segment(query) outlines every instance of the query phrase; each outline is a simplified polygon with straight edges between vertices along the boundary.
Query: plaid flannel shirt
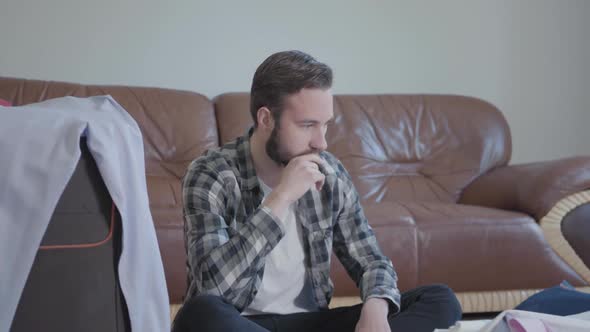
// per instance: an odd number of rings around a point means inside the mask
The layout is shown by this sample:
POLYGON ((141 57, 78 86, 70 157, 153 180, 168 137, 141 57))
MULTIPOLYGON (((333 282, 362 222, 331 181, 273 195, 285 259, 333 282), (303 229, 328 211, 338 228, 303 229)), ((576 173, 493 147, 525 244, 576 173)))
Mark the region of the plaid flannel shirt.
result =
MULTIPOLYGON (((251 128, 249 134, 219 148, 208 151, 202 156, 191 163, 183 180, 184 222, 189 284, 186 300, 196 295, 210 294, 220 296, 242 312, 253 300, 261 283, 264 271, 265 258, 284 235, 277 217, 267 208, 261 206, 263 196, 251 157, 249 136, 253 133, 251 128)), ((356 191, 349 175, 340 162, 331 154, 323 151, 320 155, 328 164, 321 170, 326 176, 322 191, 310 190, 296 202, 296 219, 302 230, 307 274, 313 285, 314 298, 320 308, 327 308, 333 294, 333 285, 329 276, 332 249, 361 291, 361 300, 376 297, 387 299, 393 312, 399 311, 400 294, 397 288, 397 277, 391 262, 380 250, 373 232, 365 217, 356 191)))

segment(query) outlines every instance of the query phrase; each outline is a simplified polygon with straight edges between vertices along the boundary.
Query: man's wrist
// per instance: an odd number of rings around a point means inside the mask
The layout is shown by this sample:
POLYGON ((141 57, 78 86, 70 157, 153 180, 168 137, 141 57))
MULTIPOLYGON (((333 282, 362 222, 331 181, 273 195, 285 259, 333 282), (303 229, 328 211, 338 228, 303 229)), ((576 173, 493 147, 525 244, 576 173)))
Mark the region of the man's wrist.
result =
POLYGON ((267 207, 271 210, 273 214, 282 219, 285 215, 288 207, 290 204, 287 198, 279 192, 273 190, 264 201, 262 205, 267 207))
POLYGON ((384 316, 387 317, 389 313, 389 303, 386 299, 377 297, 371 297, 373 298, 368 298, 363 305, 363 310, 370 310, 370 311, 384 316))

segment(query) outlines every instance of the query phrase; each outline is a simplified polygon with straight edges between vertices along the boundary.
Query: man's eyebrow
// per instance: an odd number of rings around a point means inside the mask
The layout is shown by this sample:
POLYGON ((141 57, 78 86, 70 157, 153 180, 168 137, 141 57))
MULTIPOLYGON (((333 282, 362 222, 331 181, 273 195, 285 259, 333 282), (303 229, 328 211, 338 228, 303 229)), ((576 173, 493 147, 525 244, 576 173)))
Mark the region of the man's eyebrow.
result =
POLYGON ((303 119, 305 120, 301 120, 297 121, 297 123, 302 124, 316 124, 320 122, 316 120, 307 119, 303 119))
MULTIPOLYGON (((308 119, 305 119, 303 120, 297 121, 297 123, 302 124, 317 124, 321 122, 317 120, 308 119)), ((327 122, 326 120, 326 124, 333 124, 335 120, 334 117, 331 117, 327 122)))

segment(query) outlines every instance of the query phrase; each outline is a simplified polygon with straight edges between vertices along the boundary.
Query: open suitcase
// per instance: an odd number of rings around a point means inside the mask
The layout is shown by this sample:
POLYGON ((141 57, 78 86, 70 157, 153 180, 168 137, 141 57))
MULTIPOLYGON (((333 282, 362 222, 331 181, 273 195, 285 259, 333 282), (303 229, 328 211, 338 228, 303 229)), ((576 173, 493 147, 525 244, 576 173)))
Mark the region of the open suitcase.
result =
POLYGON ((21 297, 11 327, 11 332, 49 331, 82 331, 87 332, 130 331, 129 319, 125 303, 118 280, 117 269, 121 248, 121 238, 122 230, 120 217, 83 137, 81 141, 81 158, 57 205, 36 256, 21 297))

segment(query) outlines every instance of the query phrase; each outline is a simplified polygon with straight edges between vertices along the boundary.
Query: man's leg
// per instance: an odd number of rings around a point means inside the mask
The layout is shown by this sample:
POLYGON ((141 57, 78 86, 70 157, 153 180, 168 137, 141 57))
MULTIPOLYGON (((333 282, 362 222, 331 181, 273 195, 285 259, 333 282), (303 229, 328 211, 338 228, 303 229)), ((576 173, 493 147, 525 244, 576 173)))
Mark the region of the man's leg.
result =
POLYGON ((175 318, 172 330, 174 332, 206 332, 210 331, 247 332, 266 332, 270 331, 260 326, 263 324, 267 324, 272 327, 272 320, 261 318, 258 324, 251 321, 240 315, 239 311, 232 305, 226 302, 220 297, 208 295, 201 296, 196 296, 188 302, 183 305, 175 318))
MULTIPOLYGON (((419 332, 431 332, 436 328, 448 328, 461 318, 461 308, 459 303, 451 289, 444 285, 433 285, 420 287, 402 294, 401 313, 390 315, 388 319, 392 332, 406 331, 419 332)), ((332 331, 343 332, 353 332, 360 317, 362 304, 353 306, 336 308, 324 311, 283 315, 274 315, 270 316, 273 322, 271 331, 284 332, 297 332, 301 331, 312 332, 328 332, 332 331)), ((258 319, 269 319, 268 316, 253 316, 249 318, 258 323, 258 319)))
MULTIPOLYGON (((448 328, 461 318, 462 311, 459 302, 451 289, 444 285, 431 285, 417 288, 403 293, 401 297, 401 313, 389 315, 388 320, 392 331, 432 332, 436 328, 448 328)), ((353 332, 360 317, 362 304, 353 306, 336 308, 325 311, 278 316, 274 317, 278 332, 312 331, 325 332, 333 331, 344 332, 353 332)))
MULTIPOLYGON (((308 332, 315 331, 327 332, 332 331, 345 332, 354 330, 360 316, 362 304, 349 307, 343 307, 317 312, 303 313, 284 315, 269 315, 244 317, 232 306, 218 297, 210 296, 201 296, 194 299, 182 308, 175 321, 173 332, 214 331, 268 331, 287 332, 304 331, 308 332)), ((461 307, 453 292, 446 285, 432 285, 420 287, 402 294, 400 313, 389 316, 389 324, 392 331, 432 332, 436 328, 448 328, 461 318, 461 307)))
POLYGON ((267 328, 271 331, 282 332, 328 332, 332 331, 343 332, 353 332, 359 317, 361 305, 349 307, 343 307, 327 310, 315 312, 310 312, 280 315, 251 316, 247 317, 261 326, 268 326, 268 319, 272 320, 272 325, 267 328))
POLYGON ((462 310, 460 305, 456 297, 451 289, 445 285, 430 285, 417 288, 403 293, 401 297, 401 310, 398 314, 389 316, 389 324, 392 331, 423 331, 431 332, 436 328, 448 328, 461 318, 462 310))

